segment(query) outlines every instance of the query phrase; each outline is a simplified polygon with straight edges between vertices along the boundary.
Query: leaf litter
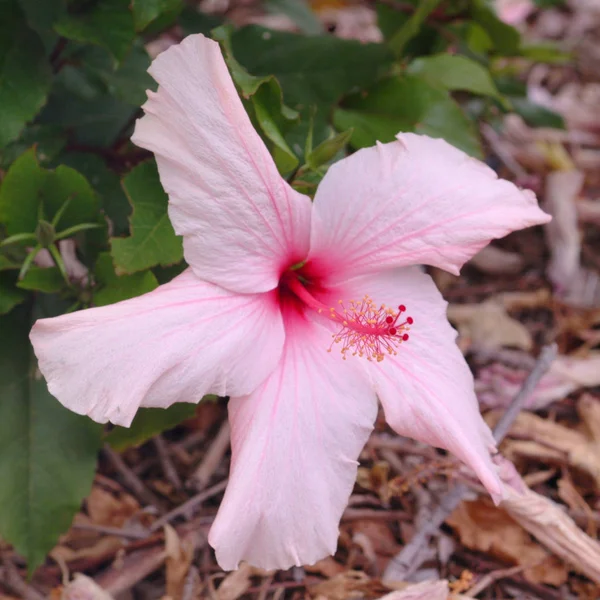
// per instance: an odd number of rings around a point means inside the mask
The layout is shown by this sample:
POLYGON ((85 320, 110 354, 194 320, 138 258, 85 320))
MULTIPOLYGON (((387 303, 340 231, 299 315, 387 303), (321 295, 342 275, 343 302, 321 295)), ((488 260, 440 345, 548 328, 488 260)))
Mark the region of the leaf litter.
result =
MULTIPOLYGON (((508 464, 505 475, 517 489, 496 508, 455 461, 416 442, 391 436, 381 419, 361 458, 358 481, 342 521, 337 554, 312 566, 269 573, 243 564, 237 572, 222 573, 216 565, 205 539, 217 509, 228 473, 229 440, 223 403, 199 405, 194 417, 158 439, 127 449, 117 461, 105 452, 91 492, 70 528, 29 583, 15 567, 8 547, 0 546, 4 561, 0 567, 0 597, 104 600, 123 598, 187 600, 202 598, 221 600, 283 598, 329 600, 359 598, 390 600, 445 600, 471 597, 552 599, 600 597, 600 547, 598 540, 600 497, 600 262, 596 256, 600 237, 600 74, 598 67, 600 12, 594 0, 569 0, 566 7, 538 11, 530 5, 518 25, 532 40, 558 39, 578 57, 575 65, 539 65, 529 70, 527 80, 529 99, 562 115, 567 129, 531 128, 516 114, 507 115, 499 133, 482 132, 504 175, 537 190, 554 218, 542 238, 534 231, 521 232, 477 254, 459 278, 433 273, 450 301, 449 316, 459 331, 459 344, 473 366, 479 399, 490 426, 496 423, 522 387, 541 346, 555 339, 560 351, 514 421, 500 449, 515 464, 519 473, 508 464), (429 541, 405 580, 391 580, 383 576, 394 558, 407 546, 435 511, 445 491, 466 484, 469 491, 429 541)), ((380 39, 371 3, 312 2, 323 24, 342 36, 380 39)), ((232 20, 294 30, 294 21, 267 15, 253 2, 202 2, 204 11, 231 11, 232 20)))

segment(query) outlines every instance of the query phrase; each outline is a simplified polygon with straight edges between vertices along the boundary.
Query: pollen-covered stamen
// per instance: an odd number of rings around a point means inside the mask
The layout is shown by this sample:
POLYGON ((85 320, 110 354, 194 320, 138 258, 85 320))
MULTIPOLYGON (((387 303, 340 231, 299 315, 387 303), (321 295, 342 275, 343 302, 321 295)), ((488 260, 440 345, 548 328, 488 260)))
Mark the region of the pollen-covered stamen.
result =
POLYGON ((315 310, 320 314, 340 325, 340 330, 333 335, 333 341, 329 350, 330 352, 334 344, 341 344, 341 351, 345 360, 348 354, 369 359, 380 361, 387 355, 396 355, 398 346, 409 339, 408 331, 414 322, 412 318, 402 316, 406 309, 405 305, 399 305, 396 309, 389 307, 384 304, 378 305, 367 295, 360 301, 349 300, 347 307, 340 299, 337 307, 328 307, 314 298, 297 278, 290 278, 285 282, 289 289, 309 307, 315 310))
POLYGON ((342 327, 333 337, 333 344, 341 344, 341 351, 345 359, 349 352, 354 356, 364 357, 368 360, 376 360, 380 362, 387 355, 396 355, 398 345, 408 340, 409 336, 407 332, 414 321, 410 316, 402 320, 402 314, 407 309, 402 304, 395 310, 383 304, 377 306, 369 296, 364 296, 360 302, 351 300, 347 307, 340 301, 340 309, 329 309, 329 316, 334 320, 341 323, 342 327))

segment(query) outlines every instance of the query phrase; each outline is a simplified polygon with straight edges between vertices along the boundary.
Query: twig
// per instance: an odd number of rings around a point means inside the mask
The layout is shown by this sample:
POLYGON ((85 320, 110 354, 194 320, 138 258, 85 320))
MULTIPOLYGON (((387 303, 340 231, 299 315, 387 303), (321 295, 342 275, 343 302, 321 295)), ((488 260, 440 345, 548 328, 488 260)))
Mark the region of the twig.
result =
POLYGON ((142 530, 137 530, 106 526, 87 523, 73 523, 72 525, 73 529, 78 529, 84 531, 90 531, 124 538, 135 539, 145 539, 147 536, 147 532, 142 530))
POLYGON ((199 491, 205 488, 214 473, 220 464, 230 444, 230 429, 228 421, 225 420, 200 464, 188 480, 188 485, 199 491))
POLYGON ((526 170, 517 162, 508 149, 506 143, 504 143, 496 131, 488 124, 482 124, 480 129, 483 136, 489 144, 495 154, 511 172, 516 177, 522 179, 528 175, 526 170))
POLYGON ((169 451, 165 442, 161 435, 158 435, 153 438, 153 442, 164 474, 166 478, 173 486, 177 490, 181 490, 183 486, 182 482, 177 472, 169 455, 169 451))
POLYGON ((160 508, 163 504, 160 499, 147 488, 141 480, 126 464, 119 454, 113 450, 106 444, 104 447, 104 453, 114 468, 121 476, 125 485, 141 499, 145 504, 153 505, 160 508))
MULTIPOLYGON (((431 536, 435 534, 448 517, 457 507, 469 489, 464 483, 458 483, 454 488, 442 496, 439 500, 439 505, 432 514, 429 520, 418 530, 410 541, 388 564, 383 575, 383 579, 393 580, 404 579, 414 572, 420 565, 419 558, 424 555, 424 550, 431 536)), ((556 343, 543 348, 534 367, 526 379, 521 388, 494 429, 494 438, 498 444, 502 440, 544 374, 549 368, 557 353, 556 343)))
POLYGON ((3 556, 2 559, 4 577, 0 577, 0 582, 8 587, 12 591, 16 593, 25 600, 44 600, 44 595, 32 586, 26 583, 20 575, 12 562, 7 556, 3 556))
POLYGON ((511 577, 520 573, 527 568, 527 566, 519 565, 514 567, 492 571, 484 576, 472 587, 466 592, 463 595, 467 597, 474 597, 483 591, 492 584, 500 579, 511 577))
POLYGON ((534 367, 523 384, 521 388, 505 412, 501 417, 495 426, 493 431, 494 437, 497 443, 501 442, 508 432, 510 428, 527 401, 534 391, 544 374, 547 372, 557 355, 558 349, 556 344, 552 344, 543 347, 534 367))
POLYGON ((194 509, 201 503, 224 490, 226 487, 228 479, 226 479, 196 495, 184 503, 163 516, 152 524, 149 529, 151 533, 156 531, 175 518, 185 514, 194 509))

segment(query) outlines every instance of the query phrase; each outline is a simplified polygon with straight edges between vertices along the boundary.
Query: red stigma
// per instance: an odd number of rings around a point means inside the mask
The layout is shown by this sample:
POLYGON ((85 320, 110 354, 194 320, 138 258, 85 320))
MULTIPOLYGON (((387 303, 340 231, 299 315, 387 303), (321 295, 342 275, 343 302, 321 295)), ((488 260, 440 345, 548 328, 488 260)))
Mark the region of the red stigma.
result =
POLYGON ((407 324, 412 325, 414 322, 413 318, 408 316, 406 320, 407 324))
POLYGON ((369 296, 365 296, 360 302, 350 300, 348 309, 340 300, 341 309, 330 308, 327 312, 325 310, 319 311, 330 319, 341 324, 341 328, 333 337, 333 343, 338 343, 342 345, 341 351, 345 360, 350 352, 354 356, 365 357, 370 360, 382 361, 386 355, 397 355, 397 346, 408 339, 406 332, 413 320, 409 316, 403 323, 400 319, 402 314, 406 309, 405 305, 400 305, 397 312, 383 304, 378 306, 371 300, 369 296))

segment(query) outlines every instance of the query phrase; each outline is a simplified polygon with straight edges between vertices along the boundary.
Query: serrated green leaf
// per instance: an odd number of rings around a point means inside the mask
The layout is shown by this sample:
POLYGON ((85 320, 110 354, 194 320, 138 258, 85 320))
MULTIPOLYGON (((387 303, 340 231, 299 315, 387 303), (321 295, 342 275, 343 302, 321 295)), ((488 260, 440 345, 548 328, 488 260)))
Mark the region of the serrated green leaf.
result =
POLYGON ((0 8, 1 12, 0 23, 0 149, 16 139, 28 121, 33 119, 46 101, 51 83, 51 71, 43 43, 37 34, 27 24, 15 1, 5 1, 0 8))
POLYGON ((19 0, 19 3, 26 17, 29 26, 39 34, 49 54, 57 42, 58 36, 52 29, 53 23, 61 17, 65 13, 66 7, 66 0, 19 0))
POLYGON ((19 310, 0 318, 3 344, 0 348, 0 474, 0 536, 12 545, 27 561, 30 574, 43 561, 47 553, 56 543, 60 534, 68 528, 85 495, 89 492, 93 480, 102 427, 87 418, 79 416, 62 407, 49 393, 44 381, 36 377, 28 336, 30 325, 29 312, 19 310))
POLYGON ((111 221, 113 234, 117 236, 126 235, 129 231, 129 218, 131 214, 131 207, 124 192, 118 175, 108 167, 104 159, 96 154, 81 152, 70 152, 59 155, 60 163, 73 168, 85 176, 99 197, 101 207, 106 215, 111 221))
POLYGON ((0 222, 4 223, 8 235, 34 232, 41 216, 50 222, 68 199, 70 201, 59 221, 58 231, 86 222, 94 220, 97 215, 98 205, 94 192, 85 178, 75 170, 62 165, 51 171, 39 166, 34 149, 31 149, 14 162, 5 177, 0 188, 0 222))
POLYGON ((118 276, 115 271, 112 259, 109 253, 101 253, 98 257, 94 271, 96 283, 99 289, 94 291, 93 302, 94 306, 102 306, 139 296, 153 290, 158 286, 158 282, 152 272, 147 271, 126 275, 118 276))
POLYGON ((288 32, 274 31, 256 26, 250 26, 237 30, 232 36, 233 55, 251 74, 259 76, 274 75, 282 86, 285 103, 295 109, 313 104, 329 107, 345 94, 355 89, 363 88, 375 81, 392 62, 393 57, 388 49, 381 44, 364 44, 358 41, 341 39, 333 36, 304 36, 288 32))
POLYGON ((57 125, 69 130, 74 141, 80 144, 97 147, 109 147, 121 136, 129 136, 130 132, 127 127, 132 128, 132 124, 139 107, 122 101, 108 93, 96 96, 91 99, 83 99, 66 90, 61 83, 57 81, 46 105, 39 118, 41 123, 57 125))
POLYGON ((123 187, 133 209, 131 220, 131 236, 126 238, 111 238, 111 253, 118 273, 129 274, 144 270, 156 265, 168 265, 178 263, 183 257, 182 239, 176 236, 167 214, 168 198, 162 188, 155 162, 150 160, 135 167, 123 180, 123 187))
POLYGON ((141 445, 156 435, 174 427, 184 421, 193 417, 196 409, 196 404, 176 403, 166 409, 152 408, 142 408, 138 410, 130 428, 116 426, 106 435, 105 440, 112 448, 118 451, 122 451, 130 447, 141 445))
POLYGON ((65 286, 65 280, 61 274, 60 270, 56 267, 44 268, 32 266, 27 271, 24 277, 17 283, 17 287, 26 290, 40 291, 46 293, 56 293, 62 290, 65 286))
POLYGON ((411 74, 418 75, 424 79, 451 91, 462 90, 481 95, 485 95, 497 98, 501 98, 488 70, 477 62, 464 56, 444 54, 415 59, 408 67, 407 72, 411 74))
POLYGON ((36 146, 36 153, 40 164, 46 166, 53 161, 65 146, 67 134, 62 128, 54 125, 44 125, 34 124, 26 127, 21 133, 18 139, 8 145, 0 151, 0 168, 8 169, 15 160, 33 146, 36 146))
POLYGON ((131 47, 135 37, 134 20, 130 5, 130 0, 101 0, 86 5, 78 11, 65 15, 55 22, 54 28, 59 34, 68 39, 80 42, 99 45, 108 49, 118 61, 122 61, 131 47))
POLYGON ((413 75, 405 75, 384 80, 369 90, 367 94, 358 94, 347 99, 340 108, 334 111, 334 123, 339 130, 355 129, 350 144, 356 148, 372 146, 377 141, 386 142, 393 141, 397 133, 404 131, 411 131, 441 138, 470 154, 481 158, 482 152, 475 126, 445 90, 433 86, 426 81, 413 75))

